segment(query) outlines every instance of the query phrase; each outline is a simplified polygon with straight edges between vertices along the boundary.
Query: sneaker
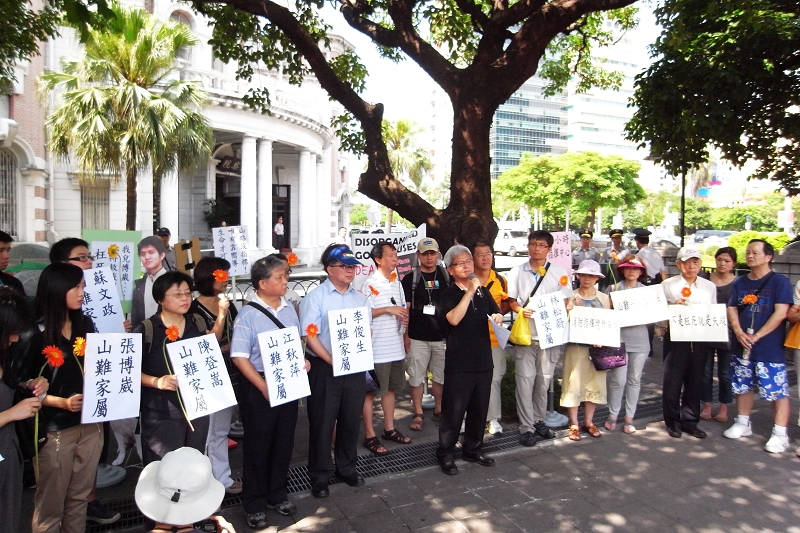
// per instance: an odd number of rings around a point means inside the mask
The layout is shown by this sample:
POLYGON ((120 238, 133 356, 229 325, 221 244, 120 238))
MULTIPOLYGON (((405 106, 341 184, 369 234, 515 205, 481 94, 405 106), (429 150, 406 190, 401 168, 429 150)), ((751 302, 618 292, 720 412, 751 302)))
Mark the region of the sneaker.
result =
POLYGON ((787 435, 782 436, 778 436, 773 432, 770 438, 767 442, 764 447, 765 450, 770 453, 781 453, 788 449, 790 444, 789 439, 787 435))
POLYGON ((241 480, 235 480, 231 486, 225 488, 225 492, 233 495, 241 493, 243 489, 243 485, 241 480))
POLYGON ((536 433, 545 439, 552 439, 556 437, 553 431, 545 425, 544 421, 539 421, 534 424, 534 428, 536 433))
POLYGON ((277 513, 284 516, 294 515, 297 511, 296 507, 292 502, 285 501, 275 505, 268 504, 267 507, 271 509, 275 509, 277 513))
POLYGON ((265 529, 268 525, 265 512, 257 512, 255 513, 246 513, 246 520, 247 524, 250 528, 257 529, 265 529))
POLYGON ((113 511, 104 506, 99 500, 94 500, 88 503, 87 512, 87 521, 89 521, 105 525, 114 523, 121 519, 121 515, 119 512, 113 511))
POLYGON ((748 436, 752 435, 752 430, 750 424, 745 425, 738 422, 738 418, 737 421, 729 428, 723 432, 723 436, 730 439, 736 439, 740 438, 744 436, 748 436))
POLYGON ((503 431, 503 428, 497 419, 491 419, 487 424, 488 427, 487 432, 492 435, 504 432, 503 431))

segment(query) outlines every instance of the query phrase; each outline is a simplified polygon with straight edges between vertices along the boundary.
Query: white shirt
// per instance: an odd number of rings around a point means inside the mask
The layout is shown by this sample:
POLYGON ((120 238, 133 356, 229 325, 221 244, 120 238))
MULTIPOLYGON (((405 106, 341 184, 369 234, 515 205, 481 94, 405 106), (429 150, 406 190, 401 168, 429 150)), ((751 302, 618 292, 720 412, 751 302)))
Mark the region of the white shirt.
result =
POLYGON ((668 303, 672 304, 682 298, 685 298, 689 304, 714 304, 718 303, 716 298, 717 292, 714 283, 698 276, 695 282, 690 284, 684 279, 682 275, 677 275, 666 280, 661 283, 663 289, 668 303), (690 289, 691 295, 686 299, 681 293, 686 286, 690 289))
MULTIPOLYGON (((372 327, 373 358, 375 363, 383 363, 397 361, 405 359, 405 353, 402 330, 399 319, 395 316, 389 313, 373 318, 372 327)), ((380 294, 369 296, 373 309, 398 305, 404 306, 406 301, 404 293, 399 277, 392 283, 387 279, 380 270, 376 270, 373 274, 366 279, 361 292, 366 295, 371 294, 370 285, 380 294)))
MULTIPOLYGON (((519 266, 512 268, 507 277, 509 298, 515 299, 522 307, 528 303, 532 291, 539 277, 531 269, 530 260, 519 266)), ((565 299, 570 298, 573 294, 571 281, 566 269, 551 263, 542 281, 536 291, 537 296, 560 291, 565 299), (567 276, 568 280, 566 285, 560 285, 561 276, 567 276)), ((536 331, 533 316, 529 318, 531 330, 536 338, 536 331)))
POLYGON ((153 297, 152 292, 153 282, 168 271, 163 266, 159 271, 152 275, 146 273, 146 279, 144 291, 144 305, 145 317, 148 318, 155 314, 158 309, 158 304, 153 297))
POLYGON ((641 260, 646 268, 647 276, 654 277, 662 271, 666 270, 661 255, 649 246, 646 246, 637 251, 636 254, 641 260))

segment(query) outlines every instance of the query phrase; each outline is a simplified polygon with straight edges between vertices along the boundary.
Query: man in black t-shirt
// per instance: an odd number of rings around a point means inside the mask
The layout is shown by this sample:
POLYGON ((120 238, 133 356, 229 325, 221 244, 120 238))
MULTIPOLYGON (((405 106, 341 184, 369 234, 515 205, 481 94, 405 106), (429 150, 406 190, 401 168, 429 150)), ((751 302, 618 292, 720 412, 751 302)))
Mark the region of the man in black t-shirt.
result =
POLYGON ((449 275, 438 263, 440 255, 437 241, 431 238, 423 238, 418 242, 417 255, 419 266, 415 268, 401 280, 409 311, 409 323, 404 339, 406 355, 405 365, 415 414, 409 429, 421 431, 424 419, 422 406, 423 384, 429 368, 433 376, 432 394, 435 400, 434 420, 438 419, 441 413, 441 397, 444 380, 444 364, 445 350, 444 339, 437 320, 437 307, 441 293, 448 284, 449 275))
POLYGON ((0 285, 7 285, 17 290, 24 295, 25 293, 23 285, 19 280, 12 275, 4 272, 5 269, 9 266, 11 245, 13 238, 6 232, 0 231, 0 285))

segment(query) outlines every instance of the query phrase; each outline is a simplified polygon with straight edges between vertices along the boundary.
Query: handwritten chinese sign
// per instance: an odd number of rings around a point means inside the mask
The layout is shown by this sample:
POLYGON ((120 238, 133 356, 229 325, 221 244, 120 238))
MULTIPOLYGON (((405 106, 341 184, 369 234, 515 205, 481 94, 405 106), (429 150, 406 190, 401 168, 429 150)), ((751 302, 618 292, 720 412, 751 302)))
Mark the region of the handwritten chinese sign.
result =
POLYGON ((231 266, 228 273, 232 276, 248 275, 250 271, 250 267, 248 255, 248 232, 246 226, 227 226, 212 229, 214 252, 216 257, 222 258, 228 260, 231 266))
POLYGON ((176 376, 184 407, 190 420, 216 412, 236 404, 236 400, 227 370, 216 337, 212 334, 201 336, 166 344, 171 366, 176 376))
POLYGON ((576 306, 570 313, 569 342, 574 343, 615 347, 620 347, 620 314, 613 310, 576 306))
POLYGON ((310 395, 310 388, 308 378, 304 366, 304 354, 297 327, 293 326, 287 328, 263 332, 258 335, 260 349, 265 368, 264 373, 268 389, 270 406, 275 406, 302 398, 310 395))
POLYGON ((124 312, 129 312, 133 293, 134 281, 140 277, 140 263, 137 251, 137 245, 141 238, 141 231, 95 230, 87 229, 83 231, 83 238, 90 243, 89 249, 94 258, 92 268, 106 268, 110 270, 119 295, 124 312))
POLYGON ((124 333, 124 315, 118 293, 118 288, 110 269, 105 268, 95 268, 84 271, 85 289, 82 309, 85 314, 92 318, 99 333, 124 333))
POLYGON ((678 342, 725 342, 729 341, 726 308, 725 304, 693 304, 689 305, 669 305, 671 316, 669 326, 670 340, 678 342))
POLYGON ((86 351, 83 359, 84 373, 84 394, 81 420, 82 424, 118 420, 139 416, 141 389, 142 334, 122 333, 88 333, 86 340, 86 351))
POLYGON ((567 343, 568 338, 569 320, 564 302, 564 296, 560 291, 546 294, 533 296, 527 307, 533 309, 533 318, 537 333, 538 340, 541 350, 567 343))
POLYGON ((555 265, 561 266, 569 272, 571 272, 572 267, 571 246, 570 236, 568 232, 550 232, 554 240, 553 246, 547 256, 547 261, 555 265))
POLYGON ((671 316, 663 289, 659 284, 645 287, 610 292, 610 296, 615 310, 620 314, 622 327, 653 323, 664 320, 668 320, 671 316))
POLYGON ((367 307, 328 311, 329 328, 331 339, 333 367, 333 375, 337 376, 367 371, 374 368, 369 315, 369 311, 367 307))
POLYGON ((398 260, 397 271, 398 279, 402 279, 407 273, 411 272, 417 261, 416 254, 417 245, 422 238, 426 237, 426 224, 422 224, 415 230, 403 233, 375 234, 352 234, 351 239, 351 249, 356 257, 362 264, 355 269, 355 277, 352 283, 354 287, 361 287, 369 276, 373 274, 376 268, 375 264, 370 255, 370 251, 377 242, 384 241, 389 241, 397 247, 398 260))

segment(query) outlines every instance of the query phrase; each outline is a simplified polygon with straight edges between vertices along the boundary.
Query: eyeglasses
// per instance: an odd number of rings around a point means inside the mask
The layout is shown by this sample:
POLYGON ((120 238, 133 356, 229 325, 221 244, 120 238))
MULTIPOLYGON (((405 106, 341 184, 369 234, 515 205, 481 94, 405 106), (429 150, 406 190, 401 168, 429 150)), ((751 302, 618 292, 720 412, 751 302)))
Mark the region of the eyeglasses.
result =
POLYGON ((92 261, 96 258, 95 257, 91 255, 81 255, 74 257, 70 257, 69 256, 68 261, 82 262, 92 261))
POLYGON ((490 252, 487 252, 483 253, 479 253, 474 255, 475 258, 490 258, 492 257, 492 253, 490 252))
POLYGON ((178 299, 191 299, 192 297, 192 292, 187 291, 185 292, 167 293, 166 296, 168 296, 177 300, 178 299))
POLYGON ((551 247, 545 243, 529 243, 528 246, 533 248, 542 249, 546 249, 551 247))
POLYGON ((346 271, 350 271, 355 269, 355 265, 350 265, 338 264, 336 265, 329 265, 329 268, 341 268, 346 271))
POLYGON ((474 264, 472 259, 468 259, 457 263, 453 263, 451 266, 455 267, 464 268, 467 266, 474 264))

